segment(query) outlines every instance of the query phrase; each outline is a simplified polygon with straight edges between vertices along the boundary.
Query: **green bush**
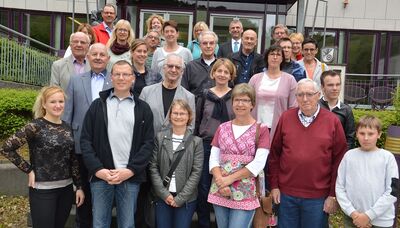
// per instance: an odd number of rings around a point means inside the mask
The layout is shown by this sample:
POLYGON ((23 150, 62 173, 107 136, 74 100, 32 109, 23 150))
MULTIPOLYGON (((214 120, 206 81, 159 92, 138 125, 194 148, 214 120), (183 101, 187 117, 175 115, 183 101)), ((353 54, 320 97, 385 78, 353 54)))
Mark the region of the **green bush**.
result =
MULTIPOLYGON (((384 147, 384 143, 386 139, 387 128, 391 125, 396 123, 396 111, 385 110, 381 111, 367 110, 357 109, 353 109, 353 112, 356 123, 357 123, 360 118, 361 117, 368 114, 371 115, 378 117, 381 121, 383 126, 382 134, 381 138, 377 141, 378 147, 382 148, 384 147)), ((359 145, 357 140, 357 146, 359 145)))
POLYGON ((30 120, 32 119, 32 107, 36 97, 39 91, 28 89, 0 89, 0 138, 5 138, 14 133, 23 126, 30 120))

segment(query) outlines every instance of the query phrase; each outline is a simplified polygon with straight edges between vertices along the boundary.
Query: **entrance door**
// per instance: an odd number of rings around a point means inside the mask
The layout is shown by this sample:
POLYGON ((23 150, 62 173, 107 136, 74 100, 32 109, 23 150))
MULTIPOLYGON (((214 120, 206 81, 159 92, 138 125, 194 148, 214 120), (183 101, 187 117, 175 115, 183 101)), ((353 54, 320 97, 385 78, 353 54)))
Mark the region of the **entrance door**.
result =
POLYGON ((210 14, 210 29, 217 34, 219 39, 218 43, 221 44, 227 41, 231 38, 229 32, 229 26, 230 22, 234 19, 239 19, 243 26, 244 30, 250 29, 254 30, 257 34, 258 38, 257 42, 257 52, 260 53, 261 51, 262 32, 263 24, 263 20, 262 16, 253 16, 237 15, 214 14, 210 14))
POLYGON ((156 14, 161 15, 164 19, 166 21, 170 20, 174 20, 178 23, 179 33, 178 43, 183 46, 187 46, 188 42, 192 40, 192 29, 193 29, 191 25, 193 24, 193 13, 188 12, 168 11, 142 10, 141 9, 140 15, 139 30, 140 28, 139 35, 141 37, 142 37, 147 33, 146 29, 146 21, 152 14, 156 14))

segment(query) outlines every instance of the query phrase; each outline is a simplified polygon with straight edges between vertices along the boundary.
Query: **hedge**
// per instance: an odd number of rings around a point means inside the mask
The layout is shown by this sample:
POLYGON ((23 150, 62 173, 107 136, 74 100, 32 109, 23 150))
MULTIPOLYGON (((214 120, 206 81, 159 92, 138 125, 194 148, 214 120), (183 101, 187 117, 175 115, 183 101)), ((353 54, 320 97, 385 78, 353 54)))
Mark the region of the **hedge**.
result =
POLYGON ((38 93, 38 91, 30 89, 0 89, 0 138, 5 138, 14 133, 28 122, 28 121, 32 119, 32 107, 36 97, 38 93))
MULTIPOLYGON (((36 97, 38 93, 38 91, 30 89, 0 89, 0 138, 5 138, 12 134, 26 124, 26 122, 32 119, 32 107, 36 97)), ((369 114, 376 116, 382 121, 383 127, 383 133, 381 138, 378 142, 378 147, 383 147, 385 142, 386 134, 387 129, 390 124, 396 124, 395 111, 386 110, 384 111, 376 111, 370 110, 354 109, 353 111, 356 123, 360 117, 364 115, 369 114)))

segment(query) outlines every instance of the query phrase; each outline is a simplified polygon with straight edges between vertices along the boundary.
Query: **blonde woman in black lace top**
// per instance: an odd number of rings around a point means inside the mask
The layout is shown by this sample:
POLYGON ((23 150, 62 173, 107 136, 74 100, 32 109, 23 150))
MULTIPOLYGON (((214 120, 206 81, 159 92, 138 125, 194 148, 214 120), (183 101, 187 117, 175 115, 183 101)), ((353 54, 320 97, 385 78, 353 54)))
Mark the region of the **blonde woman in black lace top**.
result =
POLYGON ((73 183, 77 188, 75 196, 75 201, 78 207, 83 203, 84 195, 81 189, 81 183, 77 161, 74 154, 74 143, 71 128, 64 122, 60 119, 64 110, 64 105, 65 95, 62 89, 56 85, 49 87, 44 87, 39 94, 33 108, 35 119, 26 125, 5 141, 0 150, 0 154, 5 156, 20 169, 24 172, 28 174, 29 198, 31 215, 34 228, 55 228, 64 227, 74 200, 73 183), (29 148, 30 161, 25 161, 16 151, 27 142, 29 148))

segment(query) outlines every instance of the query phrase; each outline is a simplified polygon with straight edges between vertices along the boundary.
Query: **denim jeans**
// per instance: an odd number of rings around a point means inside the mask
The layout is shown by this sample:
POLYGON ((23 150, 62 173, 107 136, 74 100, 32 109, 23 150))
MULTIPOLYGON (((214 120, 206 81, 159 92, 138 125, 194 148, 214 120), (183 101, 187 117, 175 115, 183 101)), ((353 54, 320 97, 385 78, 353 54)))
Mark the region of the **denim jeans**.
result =
POLYGON ((93 228, 109 228, 111 223, 113 202, 115 197, 116 208, 117 210, 117 219, 118 227, 123 228, 135 228, 134 219, 134 214, 136 209, 136 205, 138 193, 140 188, 140 183, 125 181, 120 184, 116 185, 111 185, 106 182, 102 180, 90 182, 91 187, 92 197, 92 201, 93 209, 92 207, 93 217, 93 228))
POLYGON ((211 204, 207 202, 208 195, 211 184, 212 176, 209 172, 209 162, 211 146, 210 143, 211 142, 203 141, 204 155, 203 167, 200 180, 198 186, 198 195, 197 199, 198 203, 197 206, 198 224, 198 228, 209 228, 210 226, 210 218, 211 204))
POLYGON ((326 228, 328 227, 328 214, 323 211, 323 209, 325 198, 309 199, 290 196, 286 195, 281 192, 278 220, 278 224, 280 228, 307 228, 311 227, 326 228))
POLYGON ((192 217, 196 208, 197 202, 193 201, 189 203, 187 203, 180 207, 176 208, 172 207, 168 205, 162 200, 158 200, 155 206, 156 216, 156 224, 157 228, 190 228, 192 220, 192 217))
POLYGON ((218 228, 250 228, 252 224, 252 222, 255 212, 255 210, 247 210, 233 209, 221 206, 215 205, 216 204, 213 205, 217 222, 218 228))

